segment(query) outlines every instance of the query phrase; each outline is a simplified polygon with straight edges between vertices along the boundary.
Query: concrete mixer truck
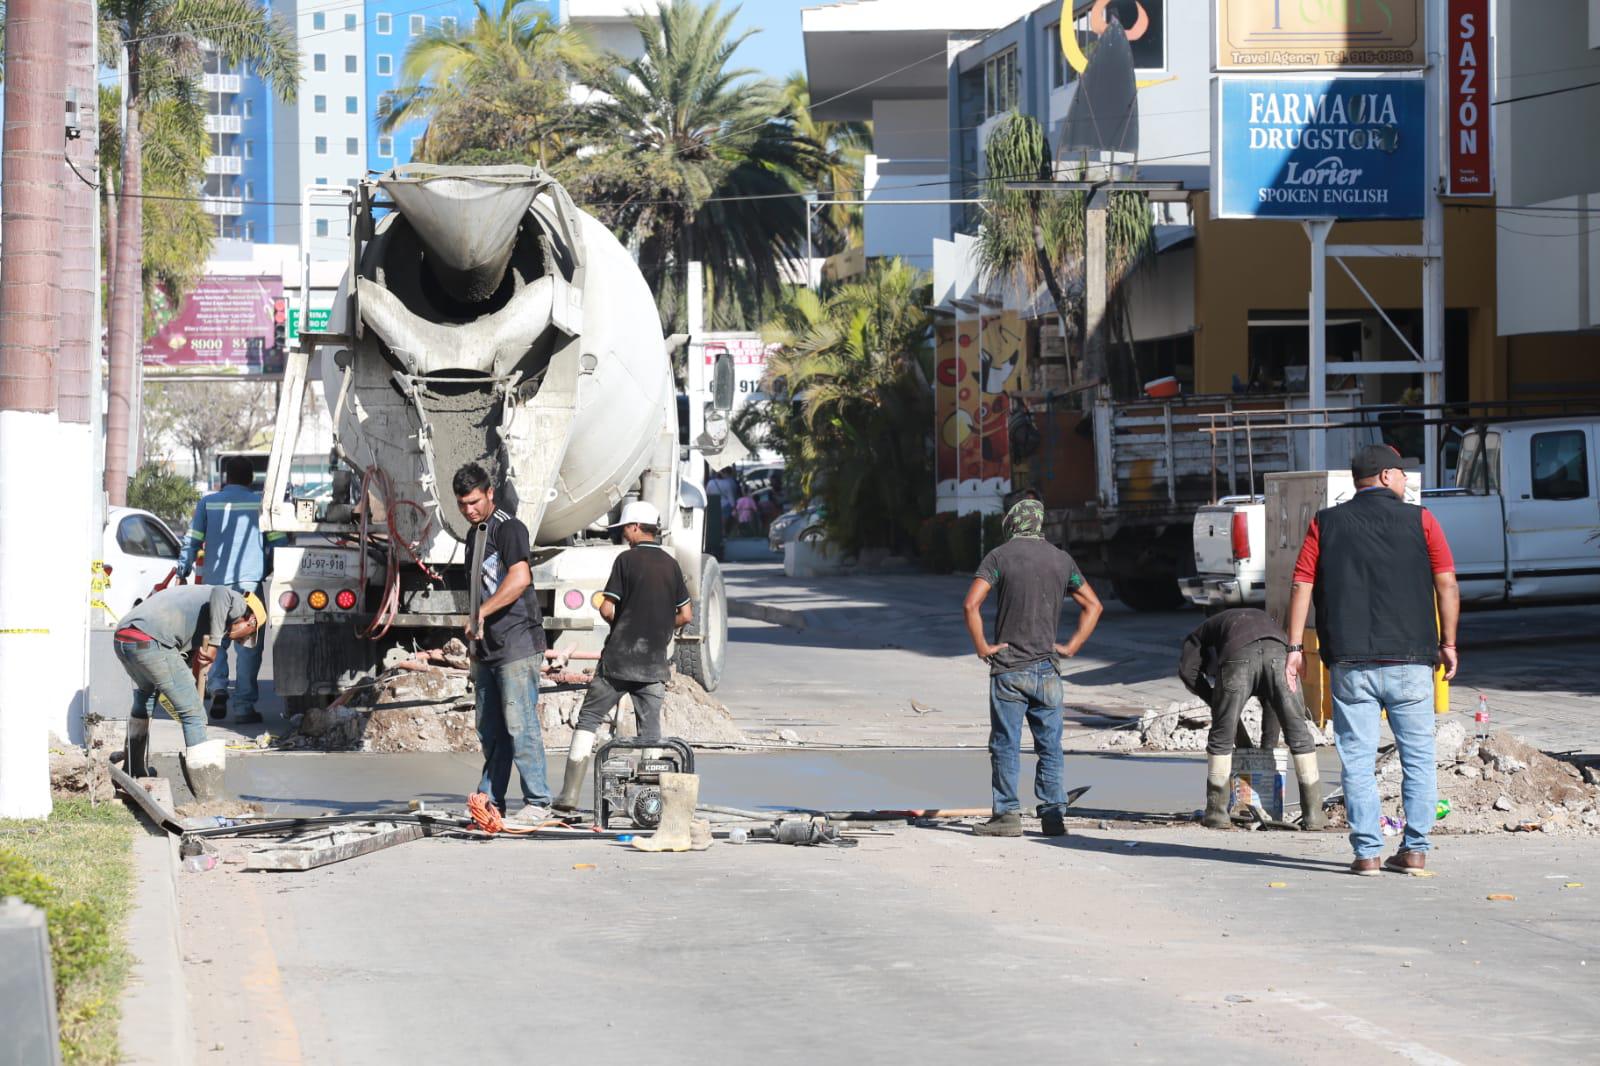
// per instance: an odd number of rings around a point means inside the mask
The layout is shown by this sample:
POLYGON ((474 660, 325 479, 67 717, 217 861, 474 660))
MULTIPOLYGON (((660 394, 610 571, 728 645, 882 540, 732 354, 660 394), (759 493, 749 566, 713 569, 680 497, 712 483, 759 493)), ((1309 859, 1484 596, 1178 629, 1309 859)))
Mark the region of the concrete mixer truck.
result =
POLYGON ((653 296, 625 247, 542 170, 528 167, 445 168, 411 163, 352 189, 348 262, 325 333, 307 334, 289 355, 263 495, 263 528, 295 536, 276 552, 268 592, 275 686, 292 714, 310 708, 411 653, 461 634, 479 584, 468 579, 470 530, 450 490, 452 475, 465 462, 481 463, 499 486, 497 501, 524 521, 534 540, 533 572, 549 648, 598 651, 608 630, 597 606, 613 560, 624 548, 609 537, 606 524, 630 498, 650 501, 663 516, 663 543, 677 559, 693 597, 694 621, 676 639, 677 668, 711 690, 719 682, 726 643, 725 597, 718 562, 704 553, 703 433, 691 441, 679 409, 717 414, 733 402, 714 389, 680 398, 653 296), (332 497, 296 498, 289 476, 308 382, 319 375, 333 425, 332 497))

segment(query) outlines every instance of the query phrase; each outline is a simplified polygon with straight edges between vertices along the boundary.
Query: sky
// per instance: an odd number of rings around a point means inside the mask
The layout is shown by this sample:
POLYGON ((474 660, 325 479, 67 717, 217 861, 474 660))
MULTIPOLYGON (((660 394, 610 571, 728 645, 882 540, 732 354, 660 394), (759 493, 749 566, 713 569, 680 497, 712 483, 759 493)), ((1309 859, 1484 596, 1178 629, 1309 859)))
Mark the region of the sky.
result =
MULTIPOLYGON (((756 28, 761 31, 745 42, 734 55, 733 61, 737 66, 753 68, 780 81, 794 70, 804 70, 804 54, 800 14, 801 8, 821 6, 831 0, 743 0, 734 24, 740 30, 756 28)), ((723 0, 724 9, 732 6, 729 0, 723 0)))

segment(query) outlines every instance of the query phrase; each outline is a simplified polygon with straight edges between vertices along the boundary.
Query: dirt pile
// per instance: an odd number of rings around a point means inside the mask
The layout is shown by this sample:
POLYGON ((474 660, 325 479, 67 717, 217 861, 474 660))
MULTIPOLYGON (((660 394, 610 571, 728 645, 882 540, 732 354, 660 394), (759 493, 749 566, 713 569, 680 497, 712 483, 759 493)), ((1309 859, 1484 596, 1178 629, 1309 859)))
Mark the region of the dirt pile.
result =
MULTIPOLYGON (((307 712, 278 746, 296 750, 389 752, 447 751, 472 752, 480 749, 476 729, 473 690, 466 669, 430 663, 425 669, 394 668, 366 687, 353 690, 328 707, 307 712)), ((739 743, 745 739, 727 708, 689 678, 673 674, 663 710, 663 732, 697 743, 739 743)), ((548 684, 541 687, 540 708, 543 741, 547 748, 567 747, 584 697, 584 689, 548 684)), ((637 735, 629 697, 624 698, 618 710, 618 736, 637 735)))
MULTIPOLYGON (((1512 734, 1498 733, 1481 742, 1469 735, 1461 722, 1449 721, 1440 727, 1436 741, 1440 797, 1450 801, 1451 813, 1437 825, 1440 830, 1465 833, 1520 831, 1593 835, 1600 834, 1600 786, 1588 782, 1577 766, 1545 754, 1512 734)), ((1379 772, 1380 790, 1387 799, 1400 796, 1400 772, 1398 756, 1391 753, 1379 772)))
MULTIPOLYGON (((1103 750, 1142 748, 1153 751, 1201 751, 1205 749, 1212 721, 1211 707, 1201 699, 1169 702, 1164 708, 1149 708, 1143 713, 1136 730, 1114 731, 1101 734, 1096 744, 1103 750)), ((1259 743, 1261 732, 1262 709, 1259 701, 1252 697, 1246 704, 1241 716, 1245 727, 1254 742, 1259 743)), ((1323 730, 1310 723, 1311 731, 1319 746, 1332 744, 1331 725, 1323 730)))
POLYGON ((95 802, 113 799, 114 790, 109 774, 104 765, 105 751, 96 752, 93 756, 75 745, 52 745, 49 755, 49 765, 52 794, 91 798, 95 802))

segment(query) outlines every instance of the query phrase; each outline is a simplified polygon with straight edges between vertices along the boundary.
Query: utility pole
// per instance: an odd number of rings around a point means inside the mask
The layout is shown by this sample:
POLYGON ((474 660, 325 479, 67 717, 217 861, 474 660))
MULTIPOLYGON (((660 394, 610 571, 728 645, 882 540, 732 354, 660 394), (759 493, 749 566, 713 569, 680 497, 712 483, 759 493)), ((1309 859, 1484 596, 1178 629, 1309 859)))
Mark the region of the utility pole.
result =
POLYGON ((49 464, 38 461, 53 452, 58 438, 56 360, 60 341, 59 282, 61 262, 66 33, 57 0, 10 0, 6 9, 3 160, 0 164, 0 445, 0 818, 43 818, 51 811, 45 681, 51 629, 58 616, 49 560, 56 547, 52 516, 40 506, 49 464))

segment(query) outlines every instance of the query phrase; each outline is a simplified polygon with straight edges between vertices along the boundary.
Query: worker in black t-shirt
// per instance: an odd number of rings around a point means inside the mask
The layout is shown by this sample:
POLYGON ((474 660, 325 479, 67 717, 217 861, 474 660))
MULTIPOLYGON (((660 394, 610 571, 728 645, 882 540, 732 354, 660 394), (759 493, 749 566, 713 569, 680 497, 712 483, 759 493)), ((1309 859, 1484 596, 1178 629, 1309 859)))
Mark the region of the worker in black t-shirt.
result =
POLYGON ((624 507, 619 521, 611 528, 619 528, 630 549, 617 556, 603 592, 601 614, 611 626, 598 667, 586 693, 569 750, 563 786, 554 808, 563 815, 577 809, 578 795, 586 777, 598 727, 625 694, 631 696, 641 740, 655 740, 661 737, 661 712, 669 676, 669 651, 674 632, 692 620, 690 597, 682 572, 673 557, 658 542, 661 518, 657 508, 644 501, 632 501, 624 507))
POLYGON ((487 472, 477 463, 467 463, 455 473, 452 485, 460 512, 474 526, 468 543, 476 573, 469 578, 481 582, 481 600, 476 617, 468 621, 466 632, 473 658, 477 730, 485 757, 479 788, 503 813, 513 763, 521 778, 524 807, 507 821, 526 826, 539 824, 550 818, 550 794, 538 707, 539 684, 545 647, 541 615, 531 577, 530 537, 526 525, 495 505, 495 489, 487 472))

